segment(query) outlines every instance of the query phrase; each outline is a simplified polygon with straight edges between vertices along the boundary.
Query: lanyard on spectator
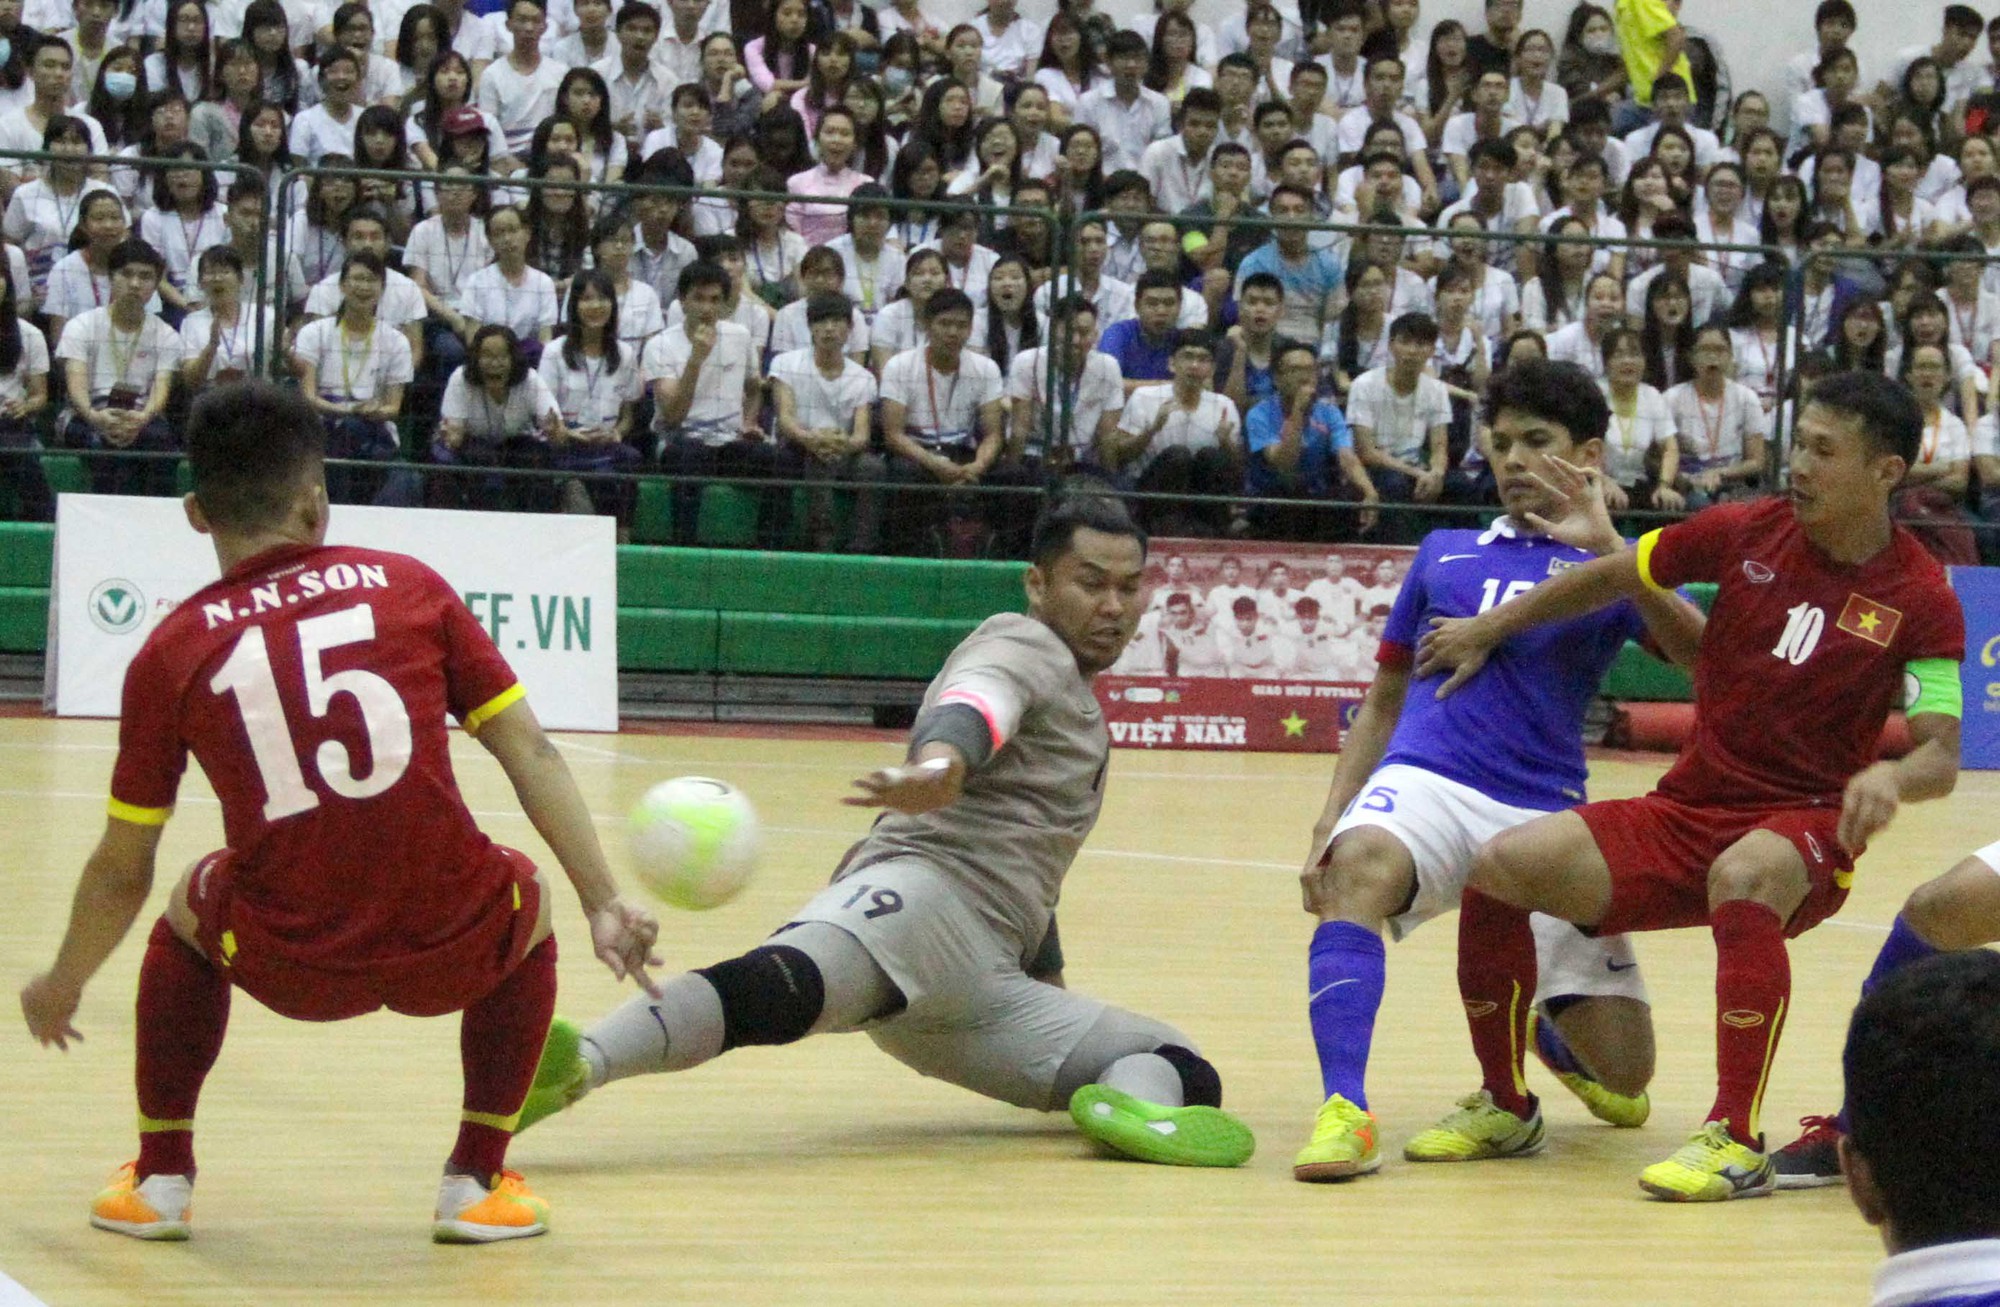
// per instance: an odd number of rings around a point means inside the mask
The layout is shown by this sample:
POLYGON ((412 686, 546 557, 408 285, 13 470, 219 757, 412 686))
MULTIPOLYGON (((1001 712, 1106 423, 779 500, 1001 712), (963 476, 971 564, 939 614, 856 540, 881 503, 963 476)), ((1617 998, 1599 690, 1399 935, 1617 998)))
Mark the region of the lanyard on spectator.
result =
POLYGON ((941 442, 946 438, 945 415, 954 408, 955 395, 963 370, 962 358, 960 368, 951 375, 951 381, 947 390, 944 409, 940 410, 937 399, 935 382, 938 376, 926 357, 924 361, 927 388, 934 428, 934 438, 941 442))

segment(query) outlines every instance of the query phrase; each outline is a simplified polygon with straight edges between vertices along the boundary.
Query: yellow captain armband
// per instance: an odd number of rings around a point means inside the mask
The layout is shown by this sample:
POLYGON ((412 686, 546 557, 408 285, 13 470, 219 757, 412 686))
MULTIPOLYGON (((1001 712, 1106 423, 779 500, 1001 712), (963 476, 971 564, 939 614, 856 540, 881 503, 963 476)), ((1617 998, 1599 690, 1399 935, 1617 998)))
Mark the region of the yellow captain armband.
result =
POLYGON ((1660 530, 1656 529, 1640 536, 1635 547, 1635 561, 1638 572, 1643 582, 1654 591, 1667 592, 1669 588, 1660 585, 1653 576, 1651 564, 1652 556, 1660 535, 1660 530))
POLYGON ((518 682, 467 714, 462 724, 467 734, 476 736, 484 724, 515 703, 525 698, 525 686, 518 682))
POLYGON ((1905 711, 1907 716, 1926 714, 1941 714, 1957 719, 1962 717, 1962 689, 1959 663, 1944 657, 1912 660, 1905 665, 1905 711))
POLYGON ((171 813, 171 808, 147 808, 125 803, 111 796, 107 801, 107 812, 109 817, 134 825, 156 827, 163 826, 171 813))

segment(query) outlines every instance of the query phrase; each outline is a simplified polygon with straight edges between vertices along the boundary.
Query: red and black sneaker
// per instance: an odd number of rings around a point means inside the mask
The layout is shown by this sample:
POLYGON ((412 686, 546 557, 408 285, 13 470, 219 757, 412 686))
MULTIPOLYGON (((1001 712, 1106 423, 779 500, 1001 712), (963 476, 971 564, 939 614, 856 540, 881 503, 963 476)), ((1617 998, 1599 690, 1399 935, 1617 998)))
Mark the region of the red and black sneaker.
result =
POLYGON ((1808 1116, 1800 1119, 1804 1132, 1798 1139, 1772 1154, 1777 1189, 1802 1189, 1838 1184, 1843 1180, 1838 1153, 1838 1142, 1843 1133, 1838 1116, 1808 1116))

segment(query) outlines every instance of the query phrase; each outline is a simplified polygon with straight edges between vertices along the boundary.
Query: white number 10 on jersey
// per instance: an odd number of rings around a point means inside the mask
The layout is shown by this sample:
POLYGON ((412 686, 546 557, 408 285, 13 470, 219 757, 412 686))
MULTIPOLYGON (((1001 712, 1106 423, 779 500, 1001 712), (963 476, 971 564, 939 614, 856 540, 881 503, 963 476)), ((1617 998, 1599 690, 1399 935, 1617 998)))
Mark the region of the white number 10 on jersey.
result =
POLYGON ((1772 651, 1773 656, 1789 661, 1793 665, 1802 665, 1816 649, 1824 628, 1824 611, 1817 606, 1801 603, 1788 610, 1788 621, 1780 640, 1772 651))

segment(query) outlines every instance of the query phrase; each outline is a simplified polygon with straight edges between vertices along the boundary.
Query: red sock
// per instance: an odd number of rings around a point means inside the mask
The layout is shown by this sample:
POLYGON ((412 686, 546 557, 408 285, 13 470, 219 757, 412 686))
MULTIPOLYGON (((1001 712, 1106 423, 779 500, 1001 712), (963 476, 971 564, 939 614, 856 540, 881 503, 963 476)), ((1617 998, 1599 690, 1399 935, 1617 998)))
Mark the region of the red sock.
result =
POLYGON ((1527 1092, 1523 1063, 1527 1042, 1527 1028, 1538 977, 1538 965, 1529 913, 1467 888, 1461 906, 1458 968, 1459 984, 1475 1051, 1482 1069, 1483 1086, 1499 1106, 1525 1119, 1534 1111, 1535 1097, 1527 1092))
POLYGON ((555 1009, 557 946, 553 935, 534 948, 498 986, 462 1013, 461 1048, 464 1082, 464 1115, 449 1165, 452 1172, 473 1175, 490 1183, 502 1171, 514 1121, 529 1091, 555 1009))
POLYGON ((1761 1100, 1787 1012, 1791 983, 1783 922, 1774 910, 1761 904, 1742 900, 1723 903, 1711 911, 1711 925, 1717 949, 1717 1047, 1718 1091, 1709 1121, 1727 1120, 1732 1135, 1741 1143, 1761 1148, 1760 1122, 1761 1100))
POLYGON ((225 976, 176 936, 163 916, 151 931, 140 975, 136 1012, 136 1082, 140 1123, 140 1150, 135 1177, 141 1181, 154 1174, 195 1175, 192 1140, 193 1120, 200 1090, 222 1046, 228 1019, 231 988, 225 976))

